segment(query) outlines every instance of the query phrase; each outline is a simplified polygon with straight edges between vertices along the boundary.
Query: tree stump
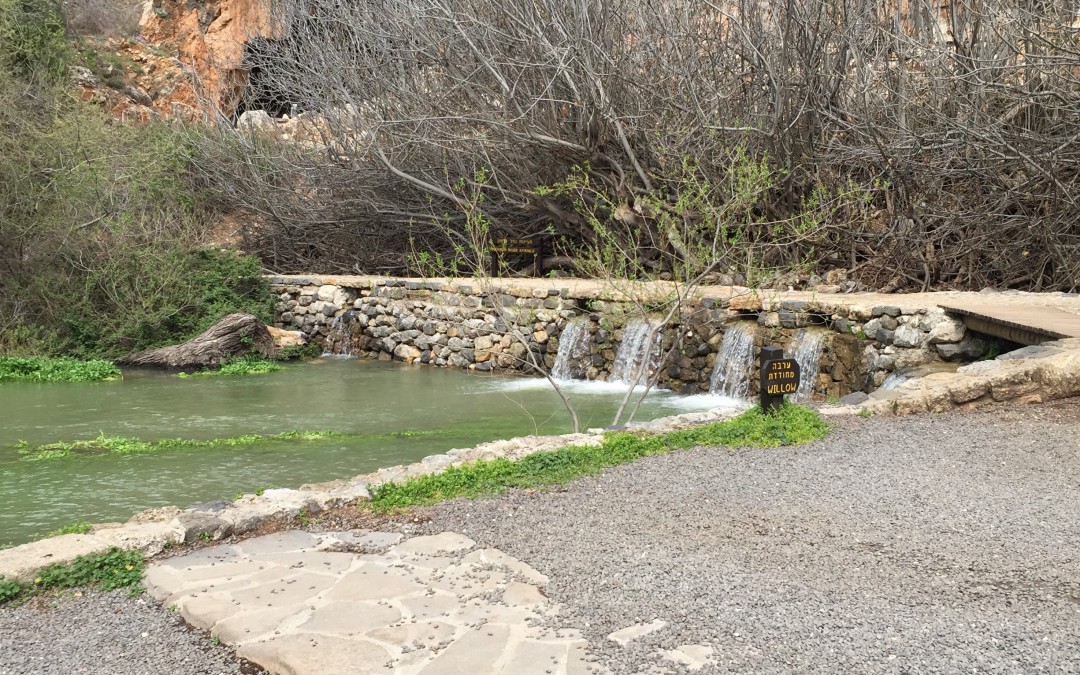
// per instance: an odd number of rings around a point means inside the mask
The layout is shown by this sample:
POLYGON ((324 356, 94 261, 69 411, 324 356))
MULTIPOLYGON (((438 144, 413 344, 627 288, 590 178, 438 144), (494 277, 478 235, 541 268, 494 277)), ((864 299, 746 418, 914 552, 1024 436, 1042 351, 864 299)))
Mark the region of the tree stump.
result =
POLYGON ((156 367, 178 369, 219 366, 227 359, 255 353, 266 358, 275 357, 277 349, 266 325, 251 314, 235 313, 226 316, 202 334, 184 343, 135 353, 119 360, 120 365, 156 367))

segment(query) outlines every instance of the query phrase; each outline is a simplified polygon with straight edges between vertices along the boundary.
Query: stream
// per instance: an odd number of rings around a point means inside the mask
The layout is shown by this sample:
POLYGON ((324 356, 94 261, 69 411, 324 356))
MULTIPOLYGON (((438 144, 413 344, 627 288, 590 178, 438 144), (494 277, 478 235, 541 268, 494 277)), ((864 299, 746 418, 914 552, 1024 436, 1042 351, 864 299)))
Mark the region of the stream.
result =
MULTIPOLYGON (((491 440, 536 433, 549 434, 571 432, 569 416, 544 380, 361 360, 327 358, 287 365, 281 372, 257 376, 182 378, 162 372, 126 371, 123 381, 98 383, 0 384, 0 471, 0 547, 30 541, 79 518, 92 522, 121 522, 143 509, 171 504, 184 507, 221 499, 232 500, 240 493, 345 478, 491 440), (344 431, 354 436, 310 442, 279 442, 233 447, 167 449, 141 454, 82 453, 55 459, 25 459, 15 446, 22 440, 32 446, 55 442, 93 439, 99 435, 137 437, 145 440, 226 438, 254 433, 268 435, 296 429, 344 431)), ((625 386, 573 381, 566 387, 584 428, 608 425, 625 386)), ((677 396, 663 391, 651 393, 635 418, 641 420, 735 403, 731 399, 709 396, 677 396)))

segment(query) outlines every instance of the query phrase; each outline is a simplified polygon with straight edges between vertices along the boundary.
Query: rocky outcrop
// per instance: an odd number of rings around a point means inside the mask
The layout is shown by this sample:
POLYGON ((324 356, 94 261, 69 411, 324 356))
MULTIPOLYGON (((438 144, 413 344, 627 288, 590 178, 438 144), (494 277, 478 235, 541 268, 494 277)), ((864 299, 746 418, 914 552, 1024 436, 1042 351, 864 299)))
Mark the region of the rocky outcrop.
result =
POLYGON ((153 0, 148 3, 141 22, 143 37, 174 52, 182 63, 189 67, 207 103, 227 117, 234 114, 248 76, 243 62, 245 45, 254 38, 277 38, 278 30, 272 17, 268 0, 153 0))

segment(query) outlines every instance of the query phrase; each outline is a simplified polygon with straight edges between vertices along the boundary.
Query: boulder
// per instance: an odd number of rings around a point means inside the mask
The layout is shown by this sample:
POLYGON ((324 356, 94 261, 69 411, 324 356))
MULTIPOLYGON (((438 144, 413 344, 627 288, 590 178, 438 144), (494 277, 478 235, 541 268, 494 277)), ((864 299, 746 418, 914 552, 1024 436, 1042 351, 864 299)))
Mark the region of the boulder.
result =
POLYGON ((983 341, 969 337, 962 340, 958 343, 944 343, 936 344, 935 348, 942 357, 947 360, 970 360, 978 358, 984 353, 985 345, 983 341))
MULTIPOLYGON (((307 337, 302 331, 292 331, 274 327, 269 325, 267 328, 275 345, 278 349, 303 346, 307 344, 307 337)), ((281 319, 285 321, 284 314, 281 319)))
POLYGON ((966 327, 961 321, 947 317, 945 317, 933 325, 929 332, 929 344, 933 345, 945 343, 957 343, 964 339, 966 332, 966 327))
POLYGON ((902 325, 897 327, 893 335, 892 344, 898 347, 905 348, 918 348, 922 346, 926 337, 918 328, 908 325, 902 325))

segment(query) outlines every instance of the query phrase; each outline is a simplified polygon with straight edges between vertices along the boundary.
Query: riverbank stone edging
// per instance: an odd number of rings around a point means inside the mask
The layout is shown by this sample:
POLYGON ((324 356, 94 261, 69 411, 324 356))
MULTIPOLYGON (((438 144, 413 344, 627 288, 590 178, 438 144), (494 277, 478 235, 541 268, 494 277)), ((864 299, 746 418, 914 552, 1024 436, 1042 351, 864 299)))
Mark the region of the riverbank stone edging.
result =
MULTIPOLYGON (((157 555, 174 545, 199 541, 217 541, 229 536, 251 532, 269 519, 295 516, 302 511, 314 516, 327 509, 368 500, 371 488, 389 482, 398 482, 415 477, 440 473, 452 466, 499 458, 519 459, 537 452, 557 450, 569 446, 594 446, 602 443, 604 430, 594 429, 586 433, 545 436, 528 436, 488 442, 469 448, 454 449, 442 454, 432 455, 412 464, 387 467, 349 479, 304 485, 297 489, 278 488, 264 491, 261 495, 247 494, 232 502, 223 501, 199 505, 183 510, 173 506, 157 507, 140 512, 124 523, 96 524, 87 534, 67 534, 27 543, 0 551, 0 577, 30 582, 38 570, 52 564, 67 564, 80 556, 105 552, 113 547, 142 551, 148 558, 157 555)), ((732 417, 743 410, 738 408, 722 408, 711 411, 680 414, 630 426, 651 433, 665 433, 732 417)))

